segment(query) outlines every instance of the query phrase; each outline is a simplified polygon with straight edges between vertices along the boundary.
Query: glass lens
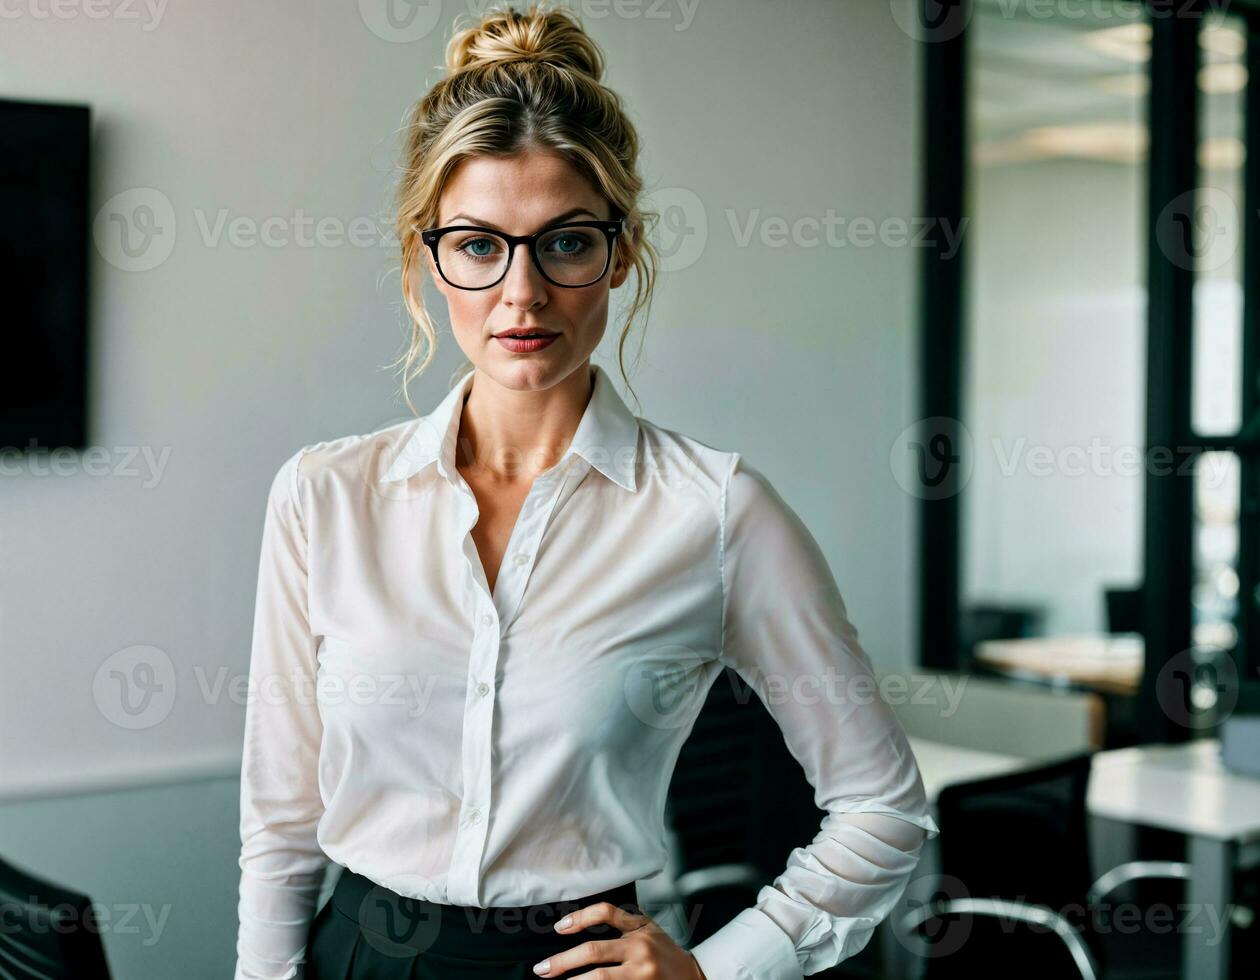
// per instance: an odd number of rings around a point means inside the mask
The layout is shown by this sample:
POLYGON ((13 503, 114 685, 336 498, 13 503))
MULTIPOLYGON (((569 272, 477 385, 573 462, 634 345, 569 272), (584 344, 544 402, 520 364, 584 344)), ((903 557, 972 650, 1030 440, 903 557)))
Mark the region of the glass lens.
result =
POLYGON ((455 285, 470 288, 486 287, 496 281, 503 273, 508 254, 508 244, 495 234, 478 231, 454 231, 441 236, 438 245, 438 257, 441 270, 444 276, 455 285))
MULTIPOLYGON (((537 248, 543 269, 550 278, 563 285, 580 286, 592 283, 603 273, 608 257, 607 237, 600 229, 567 226, 551 229, 538 240, 537 248)), ((495 233, 479 231, 458 231, 444 234, 439 242, 439 262, 444 276, 455 285, 467 288, 484 288, 498 281, 504 273, 508 255, 508 243, 495 233)))
POLYGON ((538 240, 537 249, 544 270, 550 278, 561 284, 576 286, 588 284, 598 279, 604 270, 608 254, 608 239, 604 232, 597 228, 579 227, 562 227, 549 231, 538 240))

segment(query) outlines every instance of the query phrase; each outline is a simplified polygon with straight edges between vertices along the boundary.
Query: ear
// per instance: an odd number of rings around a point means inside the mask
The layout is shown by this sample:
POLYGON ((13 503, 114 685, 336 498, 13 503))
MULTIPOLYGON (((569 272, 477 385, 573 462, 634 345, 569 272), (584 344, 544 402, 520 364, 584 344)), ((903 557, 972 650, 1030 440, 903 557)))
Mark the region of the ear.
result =
POLYGON ((615 253, 614 267, 610 279, 610 289, 615 289, 620 287, 624 282, 628 276, 630 270, 630 266, 622 257, 622 249, 617 249, 615 253))
POLYGON ((610 289, 615 289, 620 287, 628 277, 632 263, 627 257, 628 251, 626 235, 637 225, 638 219, 629 215, 623 223, 623 232, 614 243, 614 266, 610 278, 610 289))
POLYGON ((448 290, 448 285, 438 271, 431 249, 422 245, 421 248, 424 266, 431 281, 442 296, 449 299, 448 290))

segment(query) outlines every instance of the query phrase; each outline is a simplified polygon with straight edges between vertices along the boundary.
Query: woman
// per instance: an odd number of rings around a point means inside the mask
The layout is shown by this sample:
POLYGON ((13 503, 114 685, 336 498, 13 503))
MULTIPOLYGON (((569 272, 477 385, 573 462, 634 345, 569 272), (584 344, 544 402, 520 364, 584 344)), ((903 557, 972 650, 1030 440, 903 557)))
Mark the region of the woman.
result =
POLYGON ((469 979, 555 977, 776 980, 816 973, 859 951, 902 893, 925 838, 937 834, 905 735, 884 702, 870 696, 871 669, 818 544, 758 470, 741 458, 633 415, 591 357, 605 333, 609 294, 636 270, 637 290, 618 348, 652 290, 654 265, 638 200, 637 137, 616 96, 601 85, 602 53, 565 10, 506 10, 455 34, 446 50, 450 75, 421 98, 409 120, 397 218, 406 304, 415 323, 402 386, 431 360, 436 334, 421 301, 421 269, 445 299, 454 335, 472 367, 431 413, 369 434, 304 445, 279 468, 270 490, 262 543, 243 762, 237 977, 469 979), (635 905, 635 883, 666 865, 665 799, 674 763, 713 682, 729 665, 758 690, 827 811, 818 836, 792 853, 785 871, 730 923, 688 952, 635 905), (312 915, 328 863, 345 866, 330 902, 312 915))

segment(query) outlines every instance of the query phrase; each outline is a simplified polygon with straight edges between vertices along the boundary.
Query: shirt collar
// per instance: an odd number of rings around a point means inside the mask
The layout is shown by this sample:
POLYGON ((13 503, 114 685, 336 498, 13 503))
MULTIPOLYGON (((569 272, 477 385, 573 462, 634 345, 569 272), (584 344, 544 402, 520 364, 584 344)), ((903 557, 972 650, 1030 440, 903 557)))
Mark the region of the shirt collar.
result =
MULTIPOLYGON (((560 462, 575 452, 611 480, 630 491, 636 491, 639 422, 618 394, 610 378, 601 366, 593 363, 594 388, 578 427, 560 462)), ((443 398, 432 412, 418 419, 413 432, 405 438, 402 447, 381 478, 381 482, 407 479, 434 462, 447 481, 455 481, 455 450, 464 400, 475 372, 470 371, 443 398)))

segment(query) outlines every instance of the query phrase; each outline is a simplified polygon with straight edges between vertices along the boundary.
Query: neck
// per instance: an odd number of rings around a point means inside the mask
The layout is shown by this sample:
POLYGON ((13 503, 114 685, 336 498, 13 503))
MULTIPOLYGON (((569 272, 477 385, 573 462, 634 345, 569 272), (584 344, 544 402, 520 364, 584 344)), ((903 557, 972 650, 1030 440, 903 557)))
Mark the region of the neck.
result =
POLYGON ((535 476, 554 465, 562 456, 573 438, 593 391, 594 371, 588 360, 584 366, 546 390, 513 390, 500 385, 481 372, 476 374, 464 399, 456 445, 456 465, 461 473, 504 483, 531 482, 535 476))

